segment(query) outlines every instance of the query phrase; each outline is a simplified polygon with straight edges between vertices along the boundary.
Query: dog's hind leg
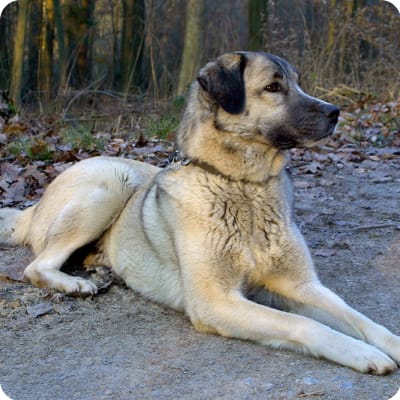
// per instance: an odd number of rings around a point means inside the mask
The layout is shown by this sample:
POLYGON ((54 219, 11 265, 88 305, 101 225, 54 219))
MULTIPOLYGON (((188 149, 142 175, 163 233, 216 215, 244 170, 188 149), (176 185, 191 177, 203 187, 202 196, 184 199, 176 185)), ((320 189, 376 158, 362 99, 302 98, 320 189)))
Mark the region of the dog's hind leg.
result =
POLYGON ((32 263, 28 265, 24 272, 24 276, 33 284, 40 287, 52 288, 67 294, 80 294, 84 296, 96 294, 97 288, 92 282, 84 278, 71 276, 59 270, 64 263, 79 245, 71 246, 74 244, 68 243, 68 247, 61 244, 63 243, 53 243, 44 249, 32 263))
POLYGON ((59 175, 49 186, 40 201, 33 210, 24 242, 32 247, 37 258, 26 268, 24 273, 27 279, 37 286, 53 288, 69 294, 79 293, 83 295, 94 294, 97 290, 94 284, 81 278, 70 276, 59 270, 66 260, 78 249, 88 244, 99 240, 105 232, 116 220, 132 195, 140 188, 152 179, 159 169, 146 164, 122 159, 100 157, 86 160, 76 164, 59 175))
POLYGON ((117 194, 101 187, 92 186, 85 195, 72 198, 65 205, 59 204, 53 204, 53 210, 58 210, 47 214, 48 204, 39 205, 37 213, 33 218, 31 235, 41 235, 40 245, 33 249, 38 257, 25 269, 24 276, 36 286, 52 288, 68 294, 79 293, 83 295, 95 294, 97 290, 96 285, 85 279, 71 276, 59 271, 61 267, 76 250, 100 238, 105 231, 116 219, 129 197, 128 193, 118 198, 117 194), (40 215, 42 209, 44 214, 40 215))

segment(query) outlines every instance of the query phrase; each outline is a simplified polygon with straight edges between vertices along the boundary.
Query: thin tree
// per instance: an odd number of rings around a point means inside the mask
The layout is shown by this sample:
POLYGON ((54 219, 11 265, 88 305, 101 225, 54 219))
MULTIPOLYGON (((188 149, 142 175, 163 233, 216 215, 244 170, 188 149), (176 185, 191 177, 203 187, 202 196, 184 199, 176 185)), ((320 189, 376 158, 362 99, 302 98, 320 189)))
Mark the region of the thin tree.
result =
POLYGON ((91 70, 92 27, 93 23, 93 15, 95 3, 94 0, 68 0, 67 2, 63 2, 65 38, 66 52, 68 55, 68 70, 67 83, 77 88, 87 85, 90 80, 91 70))
POLYGON ((120 44, 120 37, 119 33, 120 23, 120 7, 121 7, 119 3, 115 4, 114 0, 108 0, 108 4, 109 8, 108 11, 110 14, 111 29, 112 41, 112 53, 111 58, 112 62, 110 70, 110 74, 113 88, 118 86, 119 73, 120 67, 120 50, 119 52, 120 44))
POLYGON ((268 8, 268 4, 266 0, 249 0, 248 7, 248 14, 249 36, 249 50, 253 50, 258 51, 262 50, 264 46, 263 33, 263 25, 266 20, 268 8))
POLYGON ((21 96, 22 84, 24 61, 24 55, 26 35, 26 30, 28 19, 28 0, 20 0, 18 3, 18 13, 17 28, 14 43, 14 54, 11 75, 10 92, 10 96, 14 103, 17 109, 19 109, 21 105, 21 96))
POLYGON ((188 0, 187 4, 185 22, 184 44, 183 48, 181 65, 177 89, 177 95, 183 95, 191 81, 193 80, 199 67, 200 61, 203 19, 205 7, 205 0, 188 0))
POLYGON ((14 35, 11 34, 13 25, 14 26, 17 19, 18 11, 17 3, 13 3, 5 8, 1 16, 0 25, 0 89, 6 90, 10 88, 10 84, 12 64, 12 59, 13 41, 10 39, 15 37, 15 33, 14 35))
POLYGON ((39 61, 39 56, 40 40, 42 24, 42 6, 41 1, 28 1, 29 7, 29 20, 28 24, 29 28, 29 33, 26 38, 26 52, 28 53, 25 62, 27 67, 24 71, 24 88, 37 93, 38 76, 37 76, 39 61))
POLYGON ((42 0, 42 23, 40 39, 38 76, 38 84, 39 98, 44 106, 48 105, 51 97, 52 89, 52 83, 53 53, 54 31, 54 0, 42 0))
POLYGON ((119 89, 124 92, 128 93, 132 86, 140 86, 142 77, 141 76, 141 69, 144 41, 144 29, 145 7, 144 0, 123 0, 122 30, 121 45, 121 55, 119 89))
POLYGON ((61 3, 60 0, 53 0, 54 2, 55 38, 56 40, 58 53, 56 70, 57 74, 57 78, 56 87, 57 88, 61 85, 65 85, 66 75, 66 57, 65 38, 65 34, 61 3))
POLYGON ((86 85, 90 81, 91 69, 91 54, 92 40, 91 29, 93 22, 93 13, 95 4, 94 0, 81 0, 81 6, 79 11, 80 15, 80 26, 79 33, 80 37, 77 38, 80 42, 78 46, 77 63, 77 70, 79 82, 82 85, 86 85))

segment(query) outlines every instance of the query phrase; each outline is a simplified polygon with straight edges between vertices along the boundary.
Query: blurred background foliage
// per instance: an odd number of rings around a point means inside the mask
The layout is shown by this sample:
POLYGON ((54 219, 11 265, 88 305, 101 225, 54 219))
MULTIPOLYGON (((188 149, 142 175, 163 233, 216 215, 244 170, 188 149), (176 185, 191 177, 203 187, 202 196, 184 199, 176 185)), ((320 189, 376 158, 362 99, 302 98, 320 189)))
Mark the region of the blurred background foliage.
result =
POLYGON ((400 92, 400 17, 393 6, 381 0, 222 0, 73 0, 20 0, 7 6, 0 21, 0 88, 16 110, 26 107, 44 112, 58 112, 64 118, 74 109, 101 107, 99 99, 117 99, 136 103, 144 98, 156 101, 178 95, 185 95, 188 85, 195 77, 199 66, 224 52, 235 50, 252 50, 272 52, 288 59, 302 72, 302 86, 310 93, 345 105, 373 100, 396 101, 400 92))

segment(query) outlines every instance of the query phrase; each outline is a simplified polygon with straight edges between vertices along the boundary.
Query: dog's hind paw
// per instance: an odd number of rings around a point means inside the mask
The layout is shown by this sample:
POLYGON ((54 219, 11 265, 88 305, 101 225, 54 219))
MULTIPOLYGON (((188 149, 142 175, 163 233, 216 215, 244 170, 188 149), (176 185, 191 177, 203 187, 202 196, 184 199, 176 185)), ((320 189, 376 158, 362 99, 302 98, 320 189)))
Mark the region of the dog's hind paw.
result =
POLYGON ((95 295, 97 292, 97 286, 89 280, 83 278, 77 277, 68 277, 68 281, 64 281, 61 288, 63 292, 69 295, 82 296, 86 296, 95 295))
POLYGON ((35 285, 40 287, 53 288, 68 295, 79 296, 83 297, 97 294, 97 286, 89 280, 79 277, 72 276, 64 273, 64 272, 54 269, 46 269, 39 266, 34 262, 25 269, 24 274, 25 278, 35 285))

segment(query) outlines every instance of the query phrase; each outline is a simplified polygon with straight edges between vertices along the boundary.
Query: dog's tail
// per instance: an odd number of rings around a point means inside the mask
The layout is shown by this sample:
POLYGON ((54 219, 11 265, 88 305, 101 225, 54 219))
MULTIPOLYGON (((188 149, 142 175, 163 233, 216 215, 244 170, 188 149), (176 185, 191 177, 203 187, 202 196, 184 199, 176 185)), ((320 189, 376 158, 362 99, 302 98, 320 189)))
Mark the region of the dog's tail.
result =
POLYGON ((4 208, 0 209, 0 243, 4 244, 15 245, 19 245, 26 244, 28 240, 34 206, 26 209, 22 211, 17 209, 8 208, 4 208))

